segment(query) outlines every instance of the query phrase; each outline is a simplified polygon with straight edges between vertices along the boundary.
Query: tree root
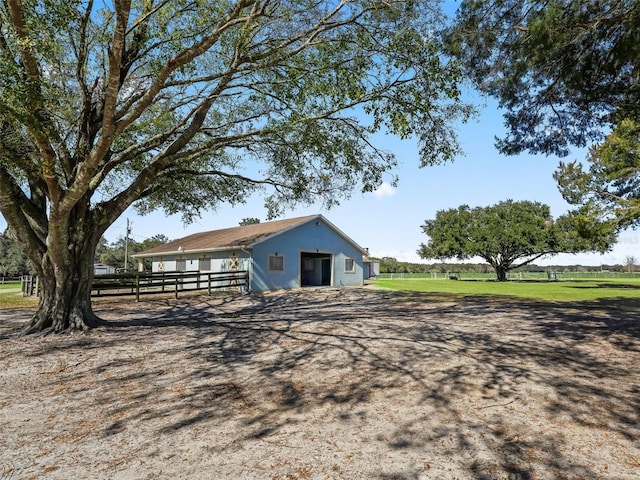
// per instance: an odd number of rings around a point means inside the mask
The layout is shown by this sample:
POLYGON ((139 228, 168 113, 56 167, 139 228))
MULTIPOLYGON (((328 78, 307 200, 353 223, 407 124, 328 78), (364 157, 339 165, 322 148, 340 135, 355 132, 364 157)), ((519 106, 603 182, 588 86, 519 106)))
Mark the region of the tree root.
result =
POLYGON ((106 324, 106 322, 93 313, 93 311, 86 312, 79 308, 72 308, 72 312, 67 314, 54 307, 46 309, 41 307, 34 315, 29 324, 21 333, 22 336, 32 335, 38 337, 45 336, 51 334, 57 334, 79 332, 87 332, 92 329, 106 324))

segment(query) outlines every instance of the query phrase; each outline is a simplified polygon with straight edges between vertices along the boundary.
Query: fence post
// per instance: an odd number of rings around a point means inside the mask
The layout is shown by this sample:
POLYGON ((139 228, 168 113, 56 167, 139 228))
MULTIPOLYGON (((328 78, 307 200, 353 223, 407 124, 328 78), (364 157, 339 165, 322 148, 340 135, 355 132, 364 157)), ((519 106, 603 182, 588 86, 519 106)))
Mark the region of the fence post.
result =
POLYGON ((135 284, 136 292, 136 302, 139 302, 139 298, 140 282, 140 275, 138 274, 136 274, 136 280, 135 284))
POLYGON ((206 276, 208 276, 208 295, 211 296, 211 273, 210 273, 206 276))
POLYGON ((30 275, 26 275, 21 277, 21 281, 22 285, 21 286, 22 292, 24 297, 32 296, 34 293, 35 287, 37 284, 37 277, 30 275))
POLYGON ((175 299, 179 298, 178 297, 178 278, 176 278, 175 281, 175 299))

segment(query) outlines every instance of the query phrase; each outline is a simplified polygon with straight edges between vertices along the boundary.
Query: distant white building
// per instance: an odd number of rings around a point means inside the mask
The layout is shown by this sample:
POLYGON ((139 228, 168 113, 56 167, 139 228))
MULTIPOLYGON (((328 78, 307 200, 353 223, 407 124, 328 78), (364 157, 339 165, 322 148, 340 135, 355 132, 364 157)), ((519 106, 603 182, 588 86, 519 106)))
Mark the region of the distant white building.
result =
POLYGON ((108 265, 100 263, 96 263, 95 265, 94 263, 94 275, 112 274, 117 272, 116 271, 115 267, 108 265))

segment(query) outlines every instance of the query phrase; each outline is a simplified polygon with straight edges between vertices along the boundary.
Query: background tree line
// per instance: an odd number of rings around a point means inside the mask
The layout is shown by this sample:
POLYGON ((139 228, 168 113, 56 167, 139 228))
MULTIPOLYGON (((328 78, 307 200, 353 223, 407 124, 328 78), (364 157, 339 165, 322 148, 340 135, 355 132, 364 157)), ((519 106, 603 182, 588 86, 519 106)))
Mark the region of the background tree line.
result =
POLYGON ((34 273, 33 267, 22 251, 10 237, 8 231, 6 231, 0 235, 0 277, 15 277, 34 273))
MULTIPOLYGON (((110 243, 103 236, 99 241, 93 263, 100 263, 112 266, 117 269, 125 267, 125 250, 129 256, 134 254, 168 242, 169 238, 162 234, 158 234, 139 242, 131 238, 121 237, 110 243)), ((10 236, 7 230, 0 235, 0 277, 14 277, 36 273, 33 266, 25 255, 10 236)), ((127 262, 129 269, 137 269, 130 257, 127 262)))
MULTIPOLYGON (((169 242, 169 238, 162 234, 158 234, 139 242, 130 238, 120 237, 116 241, 109 243, 103 236, 100 240, 96 249, 95 263, 100 263, 112 266, 117 269, 121 268, 125 268, 125 251, 129 257, 127 263, 128 270, 137 270, 137 266, 131 258, 131 255, 141 252, 162 244, 169 242)), ((148 270, 152 269, 149 264, 148 270)))
MULTIPOLYGON (((380 263, 380 273, 425 273, 423 274, 452 272, 463 273, 478 273, 482 274, 493 273, 494 269, 488 263, 451 263, 447 262, 429 263, 416 263, 399 261, 392 257, 384 257, 380 258, 372 258, 380 263)), ((625 258, 625 264, 587 266, 578 264, 568 265, 556 265, 542 266, 534 264, 529 264, 518 268, 517 272, 539 272, 554 271, 563 273, 568 272, 593 273, 607 271, 614 273, 632 273, 639 270, 635 257, 630 257, 625 258)))

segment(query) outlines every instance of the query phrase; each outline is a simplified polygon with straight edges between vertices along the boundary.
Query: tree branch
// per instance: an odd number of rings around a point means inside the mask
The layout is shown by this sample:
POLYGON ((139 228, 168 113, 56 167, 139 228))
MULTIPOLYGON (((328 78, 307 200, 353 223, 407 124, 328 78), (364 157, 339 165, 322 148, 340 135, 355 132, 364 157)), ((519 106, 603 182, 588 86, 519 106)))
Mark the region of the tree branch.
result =
POLYGON ((4 166, 0 162, 0 210, 8 225, 25 252, 36 268, 40 265, 42 256, 46 251, 45 241, 47 229, 46 216, 33 205, 16 183, 4 166))
POLYGON ((62 191, 57 181, 56 164, 56 154, 47 136, 47 129, 42 126, 51 124, 45 117, 46 113, 42 97, 41 84, 41 71, 37 60, 30 46, 30 34, 24 14, 22 0, 8 0, 10 15, 13 29, 20 40, 19 48, 21 63, 27 78, 28 93, 27 104, 33 120, 26 123, 40 150, 42 161, 43 178, 47 184, 50 198, 52 202, 57 202, 62 195, 62 191))

